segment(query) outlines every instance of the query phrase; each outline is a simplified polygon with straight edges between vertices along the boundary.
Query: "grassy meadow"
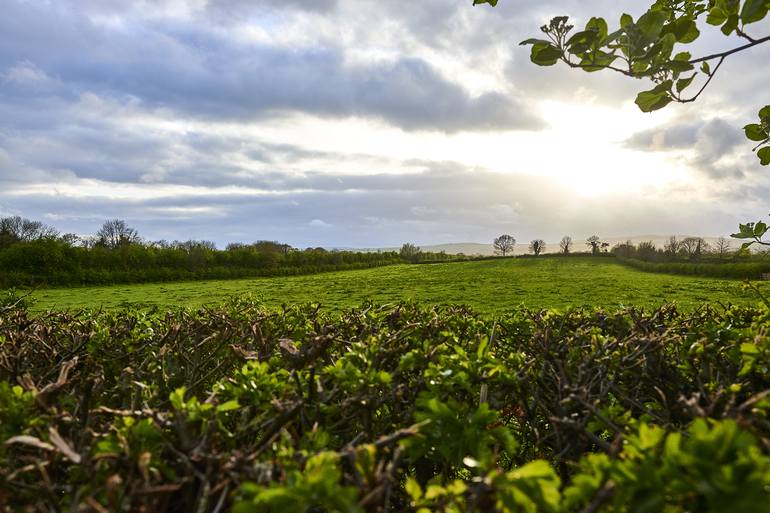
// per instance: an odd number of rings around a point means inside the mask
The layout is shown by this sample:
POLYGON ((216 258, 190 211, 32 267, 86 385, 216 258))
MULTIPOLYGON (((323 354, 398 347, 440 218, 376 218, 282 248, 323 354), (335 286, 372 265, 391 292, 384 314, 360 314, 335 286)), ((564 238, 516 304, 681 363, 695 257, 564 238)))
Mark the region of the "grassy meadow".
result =
POLYGON ((623 266, 609 259, 585 257, 568 258, 506 259, 424 265, 397 265, 364 270, 327 273, 304 276, 90 287, 35 290, 35 310, 97 308, 114 308, 129 304, 165 307, 193 307, 220 302, 231 296, 250 294, 270 305, 315 302, 327 309, 341 310, 360 305, 368 299, 381 304, 411 299, 430 304, 466 304, 483 313, 497 314, 519 305, 531 307, 564 309, 573 306, 595 306, 609 308, 628 306, 654 307, 665 302, 675 302, 687 309, 706 303, 752 304, 759 302, 756 293, 745 289, 741 281, 648 273, 623 266))

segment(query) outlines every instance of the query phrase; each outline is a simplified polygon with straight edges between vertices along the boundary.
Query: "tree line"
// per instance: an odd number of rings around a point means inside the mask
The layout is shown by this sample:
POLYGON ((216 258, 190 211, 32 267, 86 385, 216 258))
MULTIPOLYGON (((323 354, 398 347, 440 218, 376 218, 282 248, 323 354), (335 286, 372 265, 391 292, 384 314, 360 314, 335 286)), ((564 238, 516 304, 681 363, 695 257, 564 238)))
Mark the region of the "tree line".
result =
POLYGON ((85 237, 72 234, 63 234, 43 223, 15 216, 0 218, 0 288, 48 285, 65 285, 131 283, 158 281, 176 281, 194 279, 220 279, 275 275, 305 274, 323 271, 357 269, 399 263, 403 261, 397 252, 374 252, 330 251, 320 247, 301 250, 284 243, 262 240, 251 243, 234 243, 219 251, 213 242, 202 240, 172 241, 147 241, 141 238, 137 230, 118 219, 106 221, 94 235, 85 237))
MULTIPOLYGON (((495 255, 504 257, 513 255, 516 243, 516 239, 511 234, 503 234, 493 239, 493 248, 495 255)), ((600 237, 596 235, 592 235, 586 239, 586 244, 591 254, 608 253, 609 243, 602 241, 600 237)), ((547 246, 544 240, 540 239, 534 239, 529 242, 528 249, 530 254, 537 256, 545 252, 547 246)), ((566 255, 571 254, 574 248, 574 243, 571 236, 564 236, 559 243, 559 249, 558 253, 566 255)))

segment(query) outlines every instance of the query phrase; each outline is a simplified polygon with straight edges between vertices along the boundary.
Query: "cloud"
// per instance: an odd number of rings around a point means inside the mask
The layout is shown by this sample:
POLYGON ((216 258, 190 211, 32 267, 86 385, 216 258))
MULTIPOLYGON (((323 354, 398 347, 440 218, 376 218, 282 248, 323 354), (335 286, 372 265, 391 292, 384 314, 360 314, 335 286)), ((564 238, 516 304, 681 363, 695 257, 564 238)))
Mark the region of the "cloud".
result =
POLYGON ((11 0, 9 13, 0 20, 0 30, 11 43, 0 44, 0 65, 10 66, 5 75, 30 78, 53 73, 64 83, 58 93, 62 97, 92 91, 102 96, 136 98, 147 107, 169 109, 184 115, 208 119, 253 120, 275 117, 291 112, 334 118, 360 117, 377 119, 407 130, 433 130, 444 131, 508 129, 538 129, 544 126, 533 111, 516 96, 494 92, 472 95, 461 86, 444 77, 427 60, 405 56, 390 60, 352 64, 347 62, 348 49, 340 46, 294 47, 277 44, 241 41, 228 32, 203 25, 166 21, 155 21, 133 26, 127 19, 115 27, 98 25, 88 18, 76 16, 77 10, 56 10, 40 12, 31 4, 11 0))
MULTIPOLYGON (((395 246, 408 239, 422 244, 463 240, 485 241, 506 231, 521 239, 557 240, 563 235, 630 235, 647 232, 728 232, 749 207, 764 212, 769 187, 738 129, 755 116, 758 106, 746 101, 768 86, 763 66, 768 48, 758 48, 750 55, 732 58, 693 108, 675 105, 635 123, 646 128, 615 147, 603 139, 584 145, 598 119, 572 119, 596 105, 617 108, 629 104, 645 84, 607 73, 583 74, 562 66, 542 69, 529 62, 527 49, 516 45, 554 15, 569 14, 581 25, 590 15, 603 14, 615 21, 625 5, 611 0, 548 0, 522 3, 508 0, 495 9, 442 0, 410 2, 315 0, 78 1, 6 0, 0 23, 0 201, 3 211, 52 220, 63 230, 90 234, 106 218, 125 217, 148 238, 205 238, 221 242, 277 239, 298 245, 395 246), (607 155, 607 162, 638 160, 665 167, 654 171, 683 178, 644 189, 618 186, 584 194, 595 183, 623 184, 610 169, 605 180, 596 155, 607 155), (558 111, 558 102, 584 107, 558 111), (583 188, 576 173, 587 173, 583 188)), ((708 45, 721 45, 727 40, 703 36, 708 45)), ((630 132, 621 122, 610 136, 630 132)))
POLYGON ((19 85, 32 85, 46 82, 50 79, 47 74, 36 66, 35 64, 28 61, 22 61, 11 67, 7 71, 2 74, 2 79, 7 82, 10 82, 19 85))
POLYGON ((623 143, 626 147, 643 151, 678 152, 685 151, 684 159, 691 168, 711 179, 738 178, 744 176, 744 168, 748 167, 746 162, 750 152, 742 130, 735 121, 718 118, 708 120, 683 122, 679 120, 659 127, 634 134, 623 143))
POLYGON ((319 219, 313 219, 308 223, 310 227, 319 228, 328 228, 332 226, 324 221, 319 219))

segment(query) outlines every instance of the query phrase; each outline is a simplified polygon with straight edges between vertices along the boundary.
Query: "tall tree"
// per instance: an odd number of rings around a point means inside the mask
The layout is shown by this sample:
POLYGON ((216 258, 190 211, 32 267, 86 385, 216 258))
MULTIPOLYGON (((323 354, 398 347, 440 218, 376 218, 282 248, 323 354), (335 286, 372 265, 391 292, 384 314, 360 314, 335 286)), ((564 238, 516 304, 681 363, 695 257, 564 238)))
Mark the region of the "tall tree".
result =
POLYGON ((592 235, 586 239, 586 245, 590 247, 593 255, 599 254, 601 246, 604 244, 597 235, 592 235))
POLYGON ((704 239, 700 237, 685 237, 680 244, 680 251, 684 252, 689 259, 699 259, 702 253, 708 249, 708 245, 704 239))
POLYGON ((665 253, 666 253, 672 257, 675 257, 678 253, 680 249, 681 245, 680 241, 678 240, 676 236, 672 235, 664 245, 664 249, 665 253))
POLYGON ((560 248, 560 252, 565 255, 570 253, 573 243, 572 238, 569 236, 564 236, 561 240, 559 244, 560 248))
POLYGON ((503 234, 493 240, 493 246, 495 253, 504 257, 508 254, 513 252, 515 247, 516 239, 512 236, 507 234, 503 234))
POLYGON ((725 257, 729 253, 731 249, 731 243, 727 238, 720 236, 716 241, 714 245, 714 249, 716 254, 720 257, 720 259, 725 257))
POLYGON ((529 247, 529 251, 536 256, 540 255, 545 249, 546 245, 545 241, 541 239, 531 240, 529 247))
POLYGON ((412 243, 404 243, 400 249, 399 253, 401 258, 404 260, 412 262, 419 260, 422 251, 420 247, 412 243))
POLYGON ((105 222, 96 234, 97 244, 106 247, 114 249, 123 246, 141 242, 137 231, 127 225, 125 221, 118 219, 105 221, 105 222))
POLYGON ((8 246, 20 242, 28 242, 36 240, 57 238, 59 234, 57 230, 38 221, 34 221, 18 216, 4 217, 0 219, 0 248, 8 246))

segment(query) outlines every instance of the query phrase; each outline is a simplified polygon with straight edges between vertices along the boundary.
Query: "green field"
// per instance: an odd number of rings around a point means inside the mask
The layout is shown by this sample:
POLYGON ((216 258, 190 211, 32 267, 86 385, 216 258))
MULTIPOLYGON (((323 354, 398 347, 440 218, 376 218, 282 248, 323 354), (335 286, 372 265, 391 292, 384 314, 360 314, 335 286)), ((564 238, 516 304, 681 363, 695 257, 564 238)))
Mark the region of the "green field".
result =
POLYGON ((647 273, 627 268, 608 259, 574 258, 507 259, 427 265, 399 265, 359 271, 350 271, 291 277, 263 278, 223 281, 209 281, 54 289, 44 289, 33 292, 37 310, 51 309, 112 308, 131 303, 164 307, 197 306, 219 302, 230 296, 250 294, 270 305, 315 302, 328 309, 342 309, 359 305, 369 299, 379 303, 387 303, 410 299, 437 304, 466 304, 484 313, 499 313, 521 304, 536 308, 563 308, 586 305, 613 308, 632 305, 650 307, 673 301, 688 309, 707 302, 746 304, 759 302, 757 295, 738 281, 647 273))

